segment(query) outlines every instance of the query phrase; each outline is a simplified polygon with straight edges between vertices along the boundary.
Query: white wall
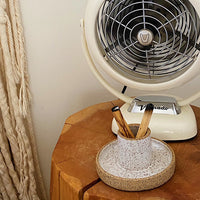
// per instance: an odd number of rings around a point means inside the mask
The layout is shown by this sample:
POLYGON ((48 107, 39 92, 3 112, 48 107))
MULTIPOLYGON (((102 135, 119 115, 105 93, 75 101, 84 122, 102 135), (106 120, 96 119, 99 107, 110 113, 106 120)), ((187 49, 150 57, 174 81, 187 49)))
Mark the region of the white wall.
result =
MULTIPOLYGON (((92 75, 88 68, 82 53, 80 39, 80 28, 79 23, 80 19, 83 15, 86 0, 79 1, 65 0, 61 0, 57 1, 53 0, 27 0, 21 2, 21 7, 25 33, 26 45, 31 83, 31 87, 33 99, 33 119, 37 141, 41 166, 47 188, 49 191, 50 175, 50 169, 51 155, 62 129, 65 119, 70 115, 88 106, 104 101, 116 99, 102 87, 92 75)), ((188 95, 198 90, 198 86, 200 83, 200 78, 196 78, 193 82, 179 89, 171 90, 173 94, 182 95, 188 95)), ((139 94, 138 91, 127 91, 133 96, 139 94)), ((200 99, 194 103, 200 106, 200 99)))
POLYGON ((33 108, 33 119, 37 141, 39 154, 42 170, 47 188, 49 189, 50 175, 50 165, 52 152, 60 134, 66 118, 73 113, 87 106, 112 98, 112 96, 98 83, 89 70, 83 57, 80 42, 80 29, 79 22, 82 15, 85 1, 76 2, 78 1, 61 0, 57 1, 53 0, 27 0, 21 2, 21 7, 25 33, 30 78, 33 101, 32 110, 33 108))

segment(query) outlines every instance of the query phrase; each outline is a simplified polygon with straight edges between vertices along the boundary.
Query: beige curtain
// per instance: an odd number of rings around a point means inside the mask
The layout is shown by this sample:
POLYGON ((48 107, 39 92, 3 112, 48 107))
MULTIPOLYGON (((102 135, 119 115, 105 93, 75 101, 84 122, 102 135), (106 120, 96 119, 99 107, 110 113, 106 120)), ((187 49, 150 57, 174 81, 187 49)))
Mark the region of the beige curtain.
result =
POLYGON ((23 30, 18 0, 0 0, 0 199, 7 200, 30 200, 47 199, 38 161, 37 153, 31 118, 30 109, 30 96, 26 56, 24 48, 24 41, 23 30))

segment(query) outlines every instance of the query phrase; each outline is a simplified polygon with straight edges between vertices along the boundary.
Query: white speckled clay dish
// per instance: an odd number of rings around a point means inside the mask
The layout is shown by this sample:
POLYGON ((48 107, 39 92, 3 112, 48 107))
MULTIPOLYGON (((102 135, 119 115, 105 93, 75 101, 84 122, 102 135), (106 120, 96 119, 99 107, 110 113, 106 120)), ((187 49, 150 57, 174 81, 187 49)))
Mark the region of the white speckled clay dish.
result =
POLYGON ((151 138, 152 152, 152 157, 150 165, 144 169, 128 169, 121 166, 118 161, 117 147, 117 140, 113 141, 102 148, 99 152, 96 159, 97 168, 97 172, 99 176, 102 180, 104 182, 108 185, 117 189, 128 191, 138 191, 152 189, 158 187, 166 182, 171 178, 174 173, 175 167, 175 156, 173 151, 170 146, 162 141, 151 138))

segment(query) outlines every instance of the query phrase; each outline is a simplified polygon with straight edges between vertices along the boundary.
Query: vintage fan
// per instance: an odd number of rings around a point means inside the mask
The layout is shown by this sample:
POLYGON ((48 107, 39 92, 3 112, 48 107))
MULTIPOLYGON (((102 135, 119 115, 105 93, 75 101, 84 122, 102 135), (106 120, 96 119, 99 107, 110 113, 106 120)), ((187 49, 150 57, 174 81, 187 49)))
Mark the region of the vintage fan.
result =
MULTIPOLYGON (((200 92, 184 99, 180 99, 165 95, 161 96, 155 96, 156 92, 180 86, 189 81, 199 74, 200 66, 200 58, 199 53, 200 47, 199 43, 200 39, 200 19, 198 14, 200 13, 200 3, 196 0, 88 0, 84 18, 81 22, 82 30, 82 41, 85 55, 92 70, 98 80, 113 94, 124 101, 125 103, 121 108, 122 113, 129 124, 141 122, 142 112, 147 103, 152 102, 155 107, 154 114, 150 124, 150 128, 154 137, 165 140, 182 140, 194 137, 197 133, 196 120, 193 112, 189 104, 200 96, 200 92), (133 99, 119 92, 110 85, 99 72, 96 67, 101 67, 108 75, 124 85, 129 87, 147 91, 153 95, 137 97, 133 99)), ((112 128, 113 132, 117 132, 116 122, 113 119, 112 128)))

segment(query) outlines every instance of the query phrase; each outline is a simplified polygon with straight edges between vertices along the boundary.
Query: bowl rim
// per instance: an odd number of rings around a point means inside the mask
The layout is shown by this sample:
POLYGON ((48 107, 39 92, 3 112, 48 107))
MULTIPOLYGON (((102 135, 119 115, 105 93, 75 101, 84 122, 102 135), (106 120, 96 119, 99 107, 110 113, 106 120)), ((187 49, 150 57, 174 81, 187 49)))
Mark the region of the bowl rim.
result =
POLYGON ((152 137, 152 139, 156 140, 162 143, 166 146, 168 147, 172 154, 172 159, 170 163, 167 168, 166 168, 162 171, 158 173, 151 176, 146 177, 142 178, 127 178, 119 177, 109 173, 102 168, 99 163, 99 157, 101 152, 104 148, 105 147, 109 144, 113 142, 117 141, 117 139, 113 140, 114 141, 109 142, 102 147, 97 154, 96 159, 96 167, 100 170, 107 176, 114 178, 115 180, 128 181, 134 180, 135 181, 146 181, 144 180, 155 178, 163 174, 171 169, 175 164, 175 154, 171 146, 170 146, 165 142, 156 138, 152 137))

